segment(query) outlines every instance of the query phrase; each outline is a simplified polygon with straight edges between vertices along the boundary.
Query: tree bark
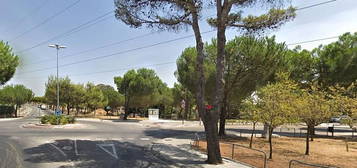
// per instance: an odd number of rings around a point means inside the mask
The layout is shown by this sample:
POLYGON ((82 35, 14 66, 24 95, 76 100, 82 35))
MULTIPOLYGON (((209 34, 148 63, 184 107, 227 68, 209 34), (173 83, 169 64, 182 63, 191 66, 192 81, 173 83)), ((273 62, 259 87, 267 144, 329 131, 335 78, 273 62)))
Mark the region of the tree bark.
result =
POLYGON ((275 128, 269 127, 269 139, 268 137, 269 141, 269 146, 270 150, 269 155, 269 159, 272 159, 273 153, 272 155, 273 151, 272 142, 272 137, 273 129, 275 128))
POLYGON ((70 115, 70 107, 71 106, 67 105, 67 115, 70 115))
POLYGON ((264 124, 264 129, 263 127, 262 137, 267 139, 265 140, 268 140, 269 136, 269 127, 265 122, 264 124))
POLYGON ((211 164, 217 164, 222 163, 222 158, 221 156, 218 136, 218 130, 217 125, 218 119, 218 115, 205 110, 204 103, 205 92, 205 88, 204 63, 204 56, 205 58, 204 49, 204 45, 201 34, 199 24, 198 14, 196 10, 196 7, 192 7, 192 26, 195 36, 196 41, 197 59, 196 71, 198 76, 197 85, 196 99, 198 108, 199 115, 203 120, 205 129, 207 144, 207 153, 208 157, 207 162, 211 164))
POLYGON ((226 114, 222 110, 223 105, 224 89, 225 82, 224 79, 224 74, 225 56, 225 52, 226 38, 225 34, 226 28, 226 21, 225 14, 224 14, 221 0, 217 0, 217 48, 216 69, 216 79, 215 84, 216 86, 215 90, 214 111, 215 113, 220 114, 220 135, 224 135, 225 134, 224 130, 225 118, 226 114))
POLYGON ((219 135, 220 137, 224 137, 226 134, 225 130, 226 118, 226 114, 224 109, 221 110, 221 111, 219 123, 219 135))
POLYGON ((125 96, 124 111, 124 118, 122 119, 127 120, 129 108, 129 99, 127 95, 125 96))
POLYGON ((18 105, 15 105, 15 118, 19 117, 18 116, 18 105))
POLYGON ((309 136, 311 131, 311 127, 309 126, 308 125, 306 136, 306 148, 305 155, 309 155, 309 136))
POLYGON ((256 124, 256 122, 253 122, 253 129, 251 135, 249 147, 252 148, 253 138, 255 130, 256 124))
POLYGON ((310 140, 313 141, 314 141, 315 131, 315 127, 313 124, 310 129, 310 140))

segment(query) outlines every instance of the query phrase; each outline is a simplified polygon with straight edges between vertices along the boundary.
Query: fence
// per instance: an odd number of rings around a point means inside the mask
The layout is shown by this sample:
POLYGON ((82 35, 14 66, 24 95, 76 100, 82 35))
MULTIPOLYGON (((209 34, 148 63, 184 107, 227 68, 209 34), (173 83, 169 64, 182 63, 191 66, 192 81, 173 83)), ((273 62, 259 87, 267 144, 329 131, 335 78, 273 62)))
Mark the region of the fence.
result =
MULTIPOLYGON (((330 132, 327 127, 326 129, 321 128, 317 128, 314 136, 317 137, 328 137, 332 136, 343 137, 349 136, 353 138, 357 136, 357 130, 355 129, 350 129, 344 128, 336 129, 331 132, 330 132)), ((296 128, 292 128, 280 127, 281 128, 276 128, 273 130, 273 134, 281 136, 292 137, 306 137, 307 129, 303 127, 296 128)), ((251 135, 252 130, 247 128, 237 128, 239 129, 231 130, 237 133, 235 134, 241 137, 246 137, 251 135)), ((260 129, 256 129, 254 132, 254 136, 257 137, 257 135, 261 135, 264 131, 260 129)))
POLYGON ((221 144, 224 144, 231 145, 231 151, 232 151, 231 155, 231 159, 235 160, 234 159, 235 153, 235 148, 238 147, 247 149, 253 151, 261 153, 263 156, 263 168, 267 168, 267 155, 264 151, 257 149, 251 148, 243 145, 231 143, 222 143, 221 141, 221 144))
POLYGON ((308 163, 296 160, 292 160, 290 161, 289 162, 289 168, 293 168, 293 163, 300 164, 298 165, 303 165, 312 167, 323 168, 338 168, 340 167, 330 166, 320 165, 316 164, 308 163))

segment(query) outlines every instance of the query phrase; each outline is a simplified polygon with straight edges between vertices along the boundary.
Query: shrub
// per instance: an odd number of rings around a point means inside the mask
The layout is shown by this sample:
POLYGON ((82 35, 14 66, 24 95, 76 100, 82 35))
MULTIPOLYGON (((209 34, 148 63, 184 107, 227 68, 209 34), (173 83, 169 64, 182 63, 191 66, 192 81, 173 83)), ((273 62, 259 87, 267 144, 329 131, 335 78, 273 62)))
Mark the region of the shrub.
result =
POLYGON ((46 115, 41 118, 41 123, 43 124, 60 125, 70 124, 75 122, 75 118, 72 116, 67 116, 63 115, 59 116, 53 115, 46 115))

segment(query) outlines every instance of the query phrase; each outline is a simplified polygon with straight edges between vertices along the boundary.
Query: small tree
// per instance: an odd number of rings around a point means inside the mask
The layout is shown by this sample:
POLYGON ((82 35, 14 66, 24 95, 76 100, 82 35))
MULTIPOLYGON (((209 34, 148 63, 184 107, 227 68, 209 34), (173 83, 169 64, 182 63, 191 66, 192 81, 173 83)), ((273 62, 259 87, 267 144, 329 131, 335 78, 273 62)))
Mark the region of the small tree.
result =
POLYGON ((260 116, 262 122, 269 126, 269 139, 270 151, 269 158, 272 159, 273 148, 272 145, 272 135, 274 128, 275 128, 286 123, 292 122, 296 121, 296 117, 294 114, 294 108, 292 104, 296 98, 295 90, 297 89, 297 85, 293 82, 288 79, 287 74, 278 74, 278 82, 273 84, 269 84, 263 88, 259 89, 257 93, 258 99, 256 106, 257 106, 258 116, 260 116))
POLYGON ((253 123, 253 127, 250 140, 249 147, 252 148, 253 139, 256 125, 260 120, 260 118, 256 104, 256 101, 254 101, 254 97, 252 95, 252 97, 247 99, 244 101, 243 101, 241 114, 243 119, 248 120, 246 121, 250 121, 253 123))
POLYGON ((11 47, 7 44, 2 41, 0 41, 0 86, 3 85, 12 78, 14 74, 19 63, 19 59, 12 51, 11 47))
POLYGON ((302 121, 306 124, 307 128, 306 139, 306 146, 305 155, 309 155, 309 138, 310 136, 313 141, 314 128, 318 125, 329 120, 335 113, 335 111, 332 107, 331 101, 328 98, 328 94, 317 87, 313 85, 307 90, 300 90, 300 94, 298 98, 296 99, 294 104, 296 108, 297 113, 301 121, 302 121))

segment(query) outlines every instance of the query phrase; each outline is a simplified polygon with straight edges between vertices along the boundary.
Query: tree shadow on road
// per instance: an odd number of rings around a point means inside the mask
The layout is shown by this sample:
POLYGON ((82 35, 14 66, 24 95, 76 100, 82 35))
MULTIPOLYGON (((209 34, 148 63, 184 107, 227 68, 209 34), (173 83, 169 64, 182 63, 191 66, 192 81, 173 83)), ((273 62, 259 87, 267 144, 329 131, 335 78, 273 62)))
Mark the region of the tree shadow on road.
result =
POLYGON ((151 152, 149 147, 141 146, 128 142, 123 142, 110 140, 102 141, 78 140, 74 141, 68 139, 64 139, 39 145, 40 146, 24 149, 25 161, 32 163, 52 163, 52 164, 62 168, 109 168, 114 167, 127 168, 136 167, 145 168, 154 167, 160 168, 169 167, 168 163, 158 158, 151 152))
POLYGON ((205 136, 204 133, 205 132, 193 131, 182 130, 170 129, 162 129, 158 128, 160 129, 148 129, 144 131, 145 135, 148 136, 159 139, 169 138, 174 137, 177 139, 194 139, 196 134, 196 133, 201 137, 203 138, 205 136))

